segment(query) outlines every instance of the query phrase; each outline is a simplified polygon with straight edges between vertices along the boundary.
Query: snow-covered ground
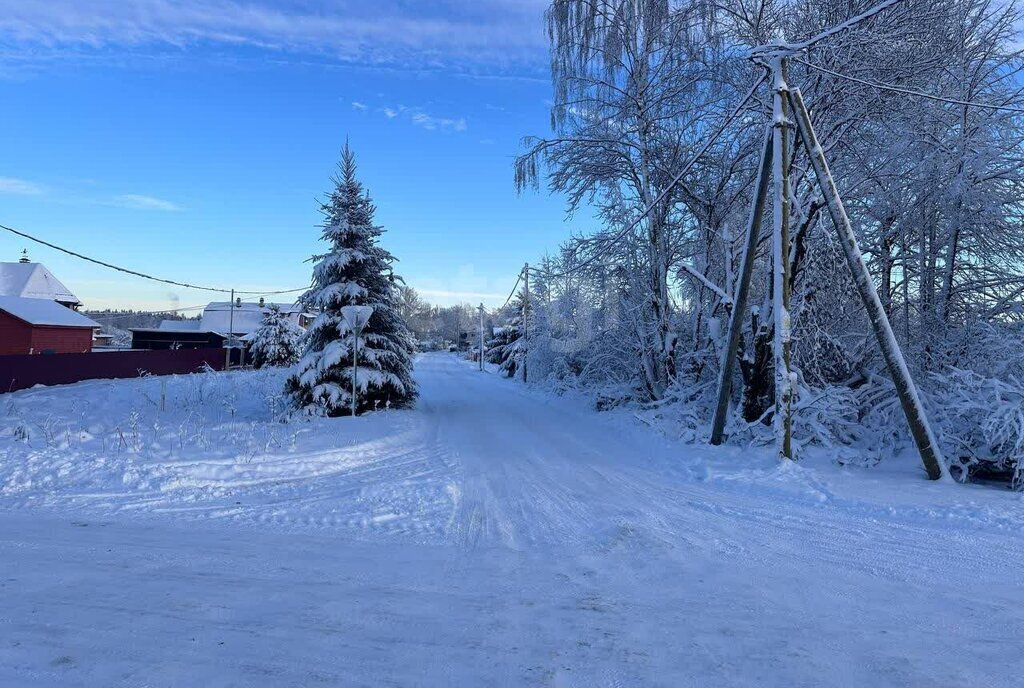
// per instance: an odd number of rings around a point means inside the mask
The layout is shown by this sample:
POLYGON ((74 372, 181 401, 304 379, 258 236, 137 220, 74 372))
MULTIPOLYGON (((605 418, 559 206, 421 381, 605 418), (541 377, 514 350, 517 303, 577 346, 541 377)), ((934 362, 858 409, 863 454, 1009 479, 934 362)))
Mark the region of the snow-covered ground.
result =
POLYGON ((440 353, 416 363, 423 396, 415 410, 337 419, 280 421, 279 372, 259 372, 95 382, 2 395, 0 408, 0 685, 23 686, 438 686, 1017 686, 1024 680, 1024 506, 1019 495, 998 488, 928 483, 913 458, 886 461, 877 469, 839 469, 821 458, 781 467, 762 450, 714 449, 671 442, 623 414, 596 414, 574 400, 550 398, 440 353))

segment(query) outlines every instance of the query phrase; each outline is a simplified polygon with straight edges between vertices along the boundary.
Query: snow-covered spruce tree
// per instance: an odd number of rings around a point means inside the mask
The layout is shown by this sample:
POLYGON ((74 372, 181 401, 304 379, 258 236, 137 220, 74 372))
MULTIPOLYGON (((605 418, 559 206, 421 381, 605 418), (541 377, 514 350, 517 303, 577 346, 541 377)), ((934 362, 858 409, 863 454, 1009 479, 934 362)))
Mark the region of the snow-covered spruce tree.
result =
POLYGON ((296 407, 309 414, 335 416, 350 414, 355 336, 342 317, 342 307, 350 305, 372 306, 375 311, 360 336, 358 356, 358 412, 386 407, 408 407, 418 395, 412 375, 412 356, 415 350, 415 341, 400 315, 398 290, 391 269, 394 257, 376 243, 384 230, 373 223, 375 207, 357 178, 354 155, 346 142, 339 168, 339 175, 331 179, 336 185, 320 209, 325 216, 323 239, 330 244, 330 252, 314 257, 313 287, 298 300, 302 305, 319 313, 304 337, 304 352, 295 372, 285 386, 296 407))
POLYGON ((525 323, 524 316, 528 316, 528 308, 525 289, 516 296, 509 306, 513 315, 509 320, 502 337, 504 341, 500 348, 500 352, 495 354, 502 372, 506 377, 513 378, 521 371, 527 352, 525 336, 525 323))
POLYGON ((251 349, 253 365, 258 368, 268 366, 284 367, 292 365, 299 359, 300 349, 300 342, 303 332, 298 326, 290 322, 277 304, 268 307, 264 314, 261 326, 256 330, 251 349))
POLYGON ((506 346, 517 336, 513 330, 507 326, 493 328, 493 335, 485 342, 485 361, 494 364, 501 364, 503 359, 503 353, 506 346))

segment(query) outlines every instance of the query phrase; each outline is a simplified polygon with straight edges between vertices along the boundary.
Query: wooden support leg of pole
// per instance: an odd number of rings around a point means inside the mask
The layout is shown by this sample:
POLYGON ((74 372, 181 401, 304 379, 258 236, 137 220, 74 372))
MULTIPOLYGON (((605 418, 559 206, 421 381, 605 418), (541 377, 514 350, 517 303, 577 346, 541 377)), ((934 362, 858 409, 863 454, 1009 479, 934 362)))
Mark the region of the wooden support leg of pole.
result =
POLYGON ((523 331, 524 351, 522 361, 523 381, 527 383, 527 361, 529 353, 529 326, 530 304, 529 275, 529 266, 527 262, 524 266, 525 297, 523 309, 523 331))
POLYGON ((928 475, 930 479, 949 478, 949 472, 931 428, 915 386, 859 247, 850 221, 813 128, 799 89, 793 89, 788 94, 797 123, 798 132, 809 155, 821 191, 827 204, 849 267, 893 381, 913 437, 928 475))
POLYGON ((786 161, 789 148, 789 130, 793 123, 789 121, 785 58, 778 57, 773 60, 774 90, 773 123, 773 179, 774 183, 773 210, 773 257, 772 261, 773 291, 775 391, 775 414, 774 421, 779 457, 792 460, 792 411, 795 383, 791 365, 790 273, 789 256, 789 204, 790 188, 786 161))
POLYGON ((741 263, 741 269, 730 316, 729 327, 720 367, 719 376, 718 397, 713 420, 710 442, 714 446, 722 443, 728 414, 733 369, 749 295, 749 290, 760 232, 767 193, 768 180, 772 162, 773 133, 771 127, 766 128, 764 145, 761 154, 746 235, 747 241, 741 263))

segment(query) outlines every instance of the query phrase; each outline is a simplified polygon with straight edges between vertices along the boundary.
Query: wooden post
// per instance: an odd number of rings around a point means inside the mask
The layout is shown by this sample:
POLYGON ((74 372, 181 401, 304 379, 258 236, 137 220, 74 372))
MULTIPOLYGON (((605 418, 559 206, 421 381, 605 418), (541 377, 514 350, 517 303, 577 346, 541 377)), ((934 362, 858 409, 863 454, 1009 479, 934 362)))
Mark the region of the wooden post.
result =
POLYGON ((482 302, 479 306, 480 332, 479 361, 480 365, 479 366, 481 372, 484 372, 484 306, 482 302))
POLYGON ((773 130, 766 127, 764 146, 762 150, 747 229, 747 242, 741 262, 741 269, 731 312, 726 343, 720 366, 718 397, 712 427, 710 443, 715 446, 721 444, 724 438, 724 430, 728 415, 733 369, 749 295, 749 290, 763 215, 772 160, 773 130))
POLYGON ((932 431, 915 386, 859 247, 850 221, 813 128, 799 89, 787 92, 796 118, 798 131, 814 168, 818 183, 827 205, 848 265, 879 344, 922 461, 930 479, 950 478, 948 469, 932 431))
POLYGON ((792 409, 795 381, 791 366, 790 270, 789 211, 790 187, 786 159, 789 148, 789 129, 792 125, 788 115, 788 86, 786 82, 786 57, 776 55, 772 60, 773 84, 773 177, 774 185, 773 208, 772 280, 774 327, 775 407, 774 423, 779 457, 792 460, 792 409))
POLYGON ((225 365, 224 370, 229 371, 231 362, 230 362, 233 339, 233 315, 235 299, 234 292, 232 288, 229 306, 229 330, 227 340, 227 345, 225 365))
POLYGON ((523 268, 525 287, 525 298, 523 308, 523 328, 524 351, 522 364, 523 374, 523 381, 527 383, 527 366, 529 333, 529 322, 528 324, 530 305, 529 276, 529 266, 527 262, 523 268))

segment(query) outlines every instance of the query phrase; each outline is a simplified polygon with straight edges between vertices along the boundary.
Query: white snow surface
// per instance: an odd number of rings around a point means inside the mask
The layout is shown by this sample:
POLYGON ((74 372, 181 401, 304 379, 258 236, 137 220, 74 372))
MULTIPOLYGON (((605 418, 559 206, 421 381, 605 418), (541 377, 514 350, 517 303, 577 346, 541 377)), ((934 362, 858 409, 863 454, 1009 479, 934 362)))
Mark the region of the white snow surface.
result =
POLYGON ((874 469, 839 468, 823 457, 779 465, 767 450, 684 445, 640 425, 625 412, 595 414, 579 400, 547 396, 446 354, 426 354, 416 361, 422 395, 415 409, 333 419, 301 418, 281 422, 283 370, 86 382, 0 396, 0 686, 919 686, 1017 686, 1024 675, 1023 505, 1019 495, 999 488, 927 482, 915 457, 893 457, 874 469))

